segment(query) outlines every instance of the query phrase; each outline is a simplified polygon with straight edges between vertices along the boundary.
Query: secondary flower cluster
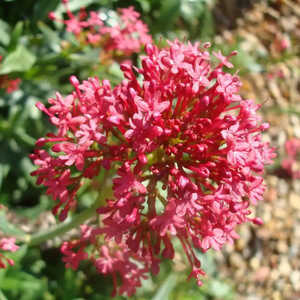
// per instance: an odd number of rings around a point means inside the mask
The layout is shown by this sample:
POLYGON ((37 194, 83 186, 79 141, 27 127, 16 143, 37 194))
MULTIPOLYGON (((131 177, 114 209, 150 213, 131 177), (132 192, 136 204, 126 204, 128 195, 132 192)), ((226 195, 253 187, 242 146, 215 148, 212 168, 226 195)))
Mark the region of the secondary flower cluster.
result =
MULTIPOLYGON (((21 79, 19 78, 12 79, 7 75, 0 75, 0 89, 5 89, 6 93, 11 93, 18 89, 19 85, 21 81, 21 79)), ((1 55, 0 58, 0 63, 3 57, 1 55)))
POLYGON ((64 242, 61 248, 61 251, 64 256, 63 260, 66 264, 66 266, 76 270, 81 260, 88 259, 92 261, 99 273, 105 275, 109 274, 112 275, 114 286, 113 297, 116 293, 123 294, 127 293, 130 296, 135 293, 137 287, 141 287, 141 279, 146 279, 149 271, 149 264, 151 264, 151 260, 148 256, 144 256, 142 252, 133 252, 124 242, 120 241, 117 243, 111 240, 104 243, 106 244, 101 243, 96 239, 99 234, 99 228, 92 228, 83 224, 81 227, 81 239, 68 242, 64 242), (92 244, 92 250, 90 256, 84 250, 92 244), (122 280, 119 288, 117 291, 117 286, 118 278, 122 280))
MULTIPOLYGON (((19 247, 16 244, 15 246, 16 239, 14 238, 0 238, 0 250, 5 251, 13 252, 17 251, 19 247)), ((0 252, 0 269, 2 268, 6 268, 6 265, 5 260, 10 266, 14 265, 14 261, 12 259, 5 257, 3 253, 0 252)))
POLYGON ((291 138, 293 139, 288 140, 285 145, 285 151, 286 149, 287 156, 282 162, 282 166, 288 173, 292 178, 296 179, 300 179, 300 161, 299 163, 300 157, 300 139, 295 138, 291 138))
POLYGON ((73 33, 77 38, 81 42, 95 46, 100 46, 104 49, 106 54, 109 53, 113 56, 129 57, 131 54, 140 52, 141 48, 147 43, 152 41, 151 37, 148 33, 148 27, 139 19, 140 15, 139 13, 135 11, 133 7, 119 9, 119 20, 118 24, 111 26, 105 25, 99 16, 99 13, 94 11, 90 11, 89 14, 82 8, 77 16, 70 11, 67 5, 68 1, 62 1, 66 7, 68 19, 63 20, 57 19, 53 12, 49 14, 49 17, 54 20, 59 21, 65 24, 68 31, 73 33))
POLYGON ((197 248, 204 252, 211 248, 218 250, 227 242, 232 243, 237 237, 236 226, 245 222, 261 223, 261 219, 249 217, 251 204, 255 204, 262 199, 265 188, 262 176, 265 164, 270 163, 275 154, 268 144, 262 141, 261 132, 268 128, 268 124, 262 123, 257 113, 259 106, 251 100, 243 100, 238 93, 241 84, 238 76, 227 73, 225 68, 234 67, 228 60, 235 52, 226 57, 219 52, 212 55, 208 52, 209 44, 169 42, 169 46, 161 50, 151 44, 146 45, 146 56, 142 58, 141 69, 124 64, 120 66, 126 79, 112 89, 108 80, 99 81, 96 77, 80 83, 73 75, 70 80, 75 92, 63 98, 58 92, 55 98, 49 99, 49 108, 38 102, 37 107, 48 115, 52 124, 57 127, 57 134, 51 133, 37 141, 37 148, 31 158, 39 168, 31 174, 38 177, 38 184, 46 185, 47 191, 58 203, 53 210, 63 221, 69 210, 76 207, 76 193, 81 185, 82 179, 96 177, 101 169, 116 170, 113 185, 114 197, 96 211, 101 217, 101 226, 82 227, 82 237, 78 240, 63 243, 62 249, 67 265, 76 269, 81 260, 90 259, 101 274, 113 273, 116 292, 131 295, 147 272, 158 273, 161 259, 174 257, 173 238, 178 238, 192 268, 191 277, 196 278, 200 286, 204 272, 192 248, 197 248), (122 279, 122 287, 117 291, 117 274, 122 279), (92 247, 92 251, 86 251, 87 246, 92 247))

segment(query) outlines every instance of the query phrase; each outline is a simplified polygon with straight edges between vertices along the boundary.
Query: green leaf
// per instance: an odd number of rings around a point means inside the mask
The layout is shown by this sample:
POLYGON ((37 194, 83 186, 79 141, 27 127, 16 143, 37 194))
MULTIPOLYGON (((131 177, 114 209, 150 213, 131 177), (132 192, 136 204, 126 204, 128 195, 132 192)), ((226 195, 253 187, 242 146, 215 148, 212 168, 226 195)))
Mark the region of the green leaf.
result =
POLYGON ((52 1, 46 0, 38 0, 40 1, 36 1, 34 8, 34 18, 35 22, 38 20, 46 19, 49 12, 55 10, 58 5, 61 2, 58 0, 50 0, 52 1))
POLYGON ((141 6, 144 13, 149 13, 151 8, 150 3, 149 1, 145 0, 137 0, 137 1, 141 6))
POLYGON ((0 190, 3 182, 3 180, 7 175, 10 169, 10 165, 8 164, 2 164, 1 162, 0 167, 0 190))
POLYGON ((181 14, 185 21, 192 24, 193 22, 194 24, 196 20, 194 19, 201 15, 206 7, 204 2, 199 0, 198 1, 182 0, 180 10, 181 10, 181 14))
POLYGON ((7 256, 8 256, 14 260, 15 264, 15 265, 19 264, 19 263, 25 256, 27 254, 28 246, 24 244, 25 245, 20 246, 18 250, 17 251, 12 253, 8 253, 7 256))
POLYGON ((213 37, 215 33, 215 28, 213 15, 211 10, 207 8, 208 9, 205 9, 203 14, 202 16, 201 33, 200 35, 202 39, 208 39, 213 37))
MULTIPOLYGON (((86 7, 93 3, 99 3, 99 0, 85 0, 83 4, 83 1, 81 0, 70 0, 68 4, 68 8, 69 8, 71 12, 76 11, 83 7, 83 6, 86 7)), ((65 7, 63 4, 59 4, 61 5, 58 5, 55 11, 54 11, 56 15, 61 16, 61 14, 65 13, 66 11, 65 7)))
POLYGON ((197 249, 195 249, 194 248, 196 257, 201 261, 201 268, 209 275, 213 276, 216 272, 216 263, 214 259, 214 257, 211 251, 208 251, 204 253, 197 249))
POLYGON ((9 47, 9 49, 15 49, 16 45, 17 45, 20 38, 22 34, 23 30, 23 22, 19 21, 15 26, 11 34, 10 42, 9 47))
POLYGON ((12 52, 7 56, 6 56, 1 65, 0 71, 0 75, 9 73, 14 72, 23 72, 29 70, 35 62, 36 58, 33 54, 26 49, 23 45, 19 45, 16 49, 16 50, 12 52))
POLYGON ((232 58, 232 63, 236 66, 234 67, 238 67, 242 70, 241 71, 246 70, 252 72, 257 73, 262 71, 262 67, 255 59, 255 58, 248 53, 241 49, 239 49, 238 53, 239 54, 232 58))
POLYGON ((231 286, 229 285, 225 282, 215 279, 208 282, 208 294, 219 299, 233 299, 233 292, 231 286))
POLYGON ((124 77, 124 76, 120 68, 120 65, 117 63, 112 63, 109 68, 108 70, 109 74, 116 78, 117 80, 121 81, 124 77))
POLYGON ((168 299, 170 294, 175 287, 177 283, 178 274, 174 273, 171 273, 163 283, 160 287, 157 292, 152 299, 153 300, 166 300, 168 299))
POLYGON ((9 44, 10 38, 9 32, 10 28, 8 24, 2 20, 0 18, 0 43, 1 43, 6 46, 9 44))
POLYGON ((14 275, 18 275, 16 276, 12 277, 8 277, 8 276, 2 280, 1 284, 5 290, 10 290, 14 289, 21 290, 27 290, 25 289, 32 290, 36 290, 40 289, 40 280, 37 279, 31 275, 27 273, 20 271, 14 275))
POLYGON ((57 32, 53 30, 43 22, 38 22, 38 27, 44 35, 44 36, 50 47, 54 52, 60 52, 61 50, 60 42, 61 42, 57 32))
POLYGON ((156 31, 162 31, 166 32, 175 22, 177 18, 180 14, 180 0, 166 0, 162 2, 162 7, 160 11, 160 15, 156 23, 157 24, 154 24, 156 31))
POLYGON ((0 288, 0 300, 8 300, 1 290, 0 288))

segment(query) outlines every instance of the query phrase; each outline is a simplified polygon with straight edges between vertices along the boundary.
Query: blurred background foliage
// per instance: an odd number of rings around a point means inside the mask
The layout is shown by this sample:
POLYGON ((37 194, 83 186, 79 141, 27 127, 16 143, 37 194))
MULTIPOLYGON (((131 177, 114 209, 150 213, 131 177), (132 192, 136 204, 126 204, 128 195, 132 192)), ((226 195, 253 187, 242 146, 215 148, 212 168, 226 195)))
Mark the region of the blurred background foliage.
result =
MULTIPOLYGON (((43 115, 34 107, 37 101, 46 102, 57 90, 64 94, 70 92, 69 75, 76 75, 81 80, 97 75, 100 79, 108 78, 115 84, 121 80, 122 76, 117 63, 109 65, 100 64, 101 50, 82 45, 59 23, 51 21, 48 17, 49 11, 54 11, 57 16, 62 16, 65 11, 59 0, 0 0, 0 55, 4 57, 0 64, 0 75, 8 75, 14 78, 21 78, 22 82, 18 90, 10 94, 0 91, 0 202, 9 208, 9 212, 0 216, 0 230, 7 234, 11 233, 18 234, 18 229, 12 225, 16 221, 26 232, 40 229, 41 220, 49 220, 49 227, 56 222, 46 211, 52 208, 52 202, 44 194, 44 189, 36 186, 35 180, 28 174, 34 169, 28 157, 33 150, 35 140, 47 132, 51 126, 43 115)), ((116 9, 132 5, 140 12, 143 20, 148 26, 153 37, 157 44, 162 45, 169 39, 216 41, 213 46, 227 54, 236 49, 240 52, 234 59, 235 69, 241 73, 254 72, 263 72, 267 54, 257 48, 250 57, 240 46, 243 42, 243 38, 238 38, 231 43, 218 43, 217 37, 223 29, 230 29, 234 26, 236 15, 236 1, 198 0, 85 0, 70 0, 70 9, 76 13, 83 5, 89 10, 102 10, 110 18, 114 18, 116 9)), ((10 255, 17 261, 15 267, 0 271, 0 300, 9 299, 33 300, 72 299, 109 299, 112 288, 111 280, 100 276, 87 264, 75 272, 63 266, 57 242, 30 248, 23 247, 17 252, 10 255)), ((220 279, 217 272, 216 263, 212 254, 208 253, 200 258, 208 275, 203 287, 199 288, 194 281, 186 281, 187 273, 185 261, 180 261, 172 267, 168 261, 163 265, 159 276, 146 280, 134 299, 150 299, 157 300, 174 299, 179 300, 234 299, 234 284, 220 279)), ((82 208, 90 205, 94 196, 89 189, 82 191, 82 208)), ((239 1, 240 8, 247 7, 251 1, 239 1)), ((138 63, 138 56, 132 58, 138 63)))

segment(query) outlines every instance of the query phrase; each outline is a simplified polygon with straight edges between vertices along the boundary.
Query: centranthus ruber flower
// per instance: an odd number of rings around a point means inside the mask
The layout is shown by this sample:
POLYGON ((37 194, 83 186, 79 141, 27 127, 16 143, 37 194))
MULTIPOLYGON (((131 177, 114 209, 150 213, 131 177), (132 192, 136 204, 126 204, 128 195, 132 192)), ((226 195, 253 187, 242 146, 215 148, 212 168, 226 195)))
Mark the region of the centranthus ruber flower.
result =
POLYGON ((8 237, 2 237, 4 238, 0 238, 0 269, 2 268, 6 268, 7 264, 11 265, 12 266, 14 265, 14 261, 12 259, 5 257, 3 253, 1 252, 13 252, 17 251, 19 247, 16 244, 15 246, 16 239, 11 237, 7 238, 8 237))
POLYGON ((268 128, 268 124, 262 122, 257 112, 260 106, 249 100, 243 100, 239 94, 240 82, 238 77, 225 71, 233 65, 228 61, 235 52, 226 57, 219 52, 210 54, 208 43, 202 45, 169 41, 169 46, 161 50, 151 44, 146 45, 146 55, 142 59, 141 69, 124 64, 120 66, 126 79, 113 88, 107 80, 100 81, 94 77, 80 83, 74 76, 70 79, 75 91, 66 98, 57 93, 55 98, 49 99, 49 108, 40 103, 36 106, 48 115, 52 124, 58 128, 56 134, 51 133, 37 141, 37 148, 31 158, 39 168, 31 174, 38 177, 38 184, 46 185, 47 191, 58 203, 54 210, 63 221, 69 209, 74 209, 76 205, 76 193, 84 178, 95 178, 103 168, 116 171, 113 181, 113 197, 97 210, 101 217, 101 225, 84 230, 79 240, 65 243, 62 249, 68 266, 76 268, 80 260, 91 259, 100 273, 120 274, 122 285, 118 292, 132 294, 140 283, 136 276, 143 278, 148 270, 157 275, 161 259, 174 259, 173 239, 178 238, 192 268, 190 276, 196 278, 199 286, 204 273, 193 249, 196 248, 204 252, 211 248, 218 250, 238 237, 236 226, 245 222, 261 223, 260 218, 250 218, 250 205, 262 200, 265 187, 262 177, 265 164, 271 163, 274 153, 268 143, 262 141, 261 132, 268 128), (89 244, 94 249, 91 253, 85 250, 89 244), (100 246, 104 238, 105 244, 115 246, 100 246))
POLYGON ((73 33, 80 42, 94 46, 101 46, 105 52, 105 56, 112 56, 116 59, 129 57, 134 53, 138 53, 145 44, 151 42, 152 38, 148 33, 148 26, 140 20, 140 14, 135 11, 133 7, 118 9, 118 23, 112 26, 109 26, 104 23, 99 16, 99 12, 94 11, 90 11, 89 14, 82 7, 78 15, 74 15, 70 10, 68 6, 68 0, 62 1, 65 6, 67 14, 66 18, 62 20, 56 17, 52 11, 49 15, 51 19, 65 24, 67 31, 73 33))

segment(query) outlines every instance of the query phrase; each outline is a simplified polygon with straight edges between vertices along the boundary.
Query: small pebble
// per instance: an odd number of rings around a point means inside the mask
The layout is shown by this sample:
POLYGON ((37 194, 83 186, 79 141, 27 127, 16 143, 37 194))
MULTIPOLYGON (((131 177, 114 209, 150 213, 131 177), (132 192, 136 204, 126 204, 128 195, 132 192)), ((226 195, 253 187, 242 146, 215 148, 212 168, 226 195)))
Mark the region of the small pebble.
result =
POLYGON ((257 257, 253 257, 250 261, 250 265, 253 270, 257 270, 258 269, 260 265, 260 261, 257 257))
POLYGON ((290 280, 292 284, 294 290, 296 291, 300 291, 300 271, 296 270, 291 273, 290 280))
POLYGON ((278 269, 279 269, 280 274, 284 276, 289 276, 292 270, 291 269, 290 263, 289 262, 286 256, 282 256, 284 257, 281 257, 278 269))
POLYGON ((289 195, 289 203, 291 207, 297 210, 300 210, 300 195, 294 192, 291 192, 289 195))
POLYGON ((287 253, 289 249, 288 245, 287 245, 286 241, 282 240, 280 240, 277 245, 277 249, 279 253, 287 253))

